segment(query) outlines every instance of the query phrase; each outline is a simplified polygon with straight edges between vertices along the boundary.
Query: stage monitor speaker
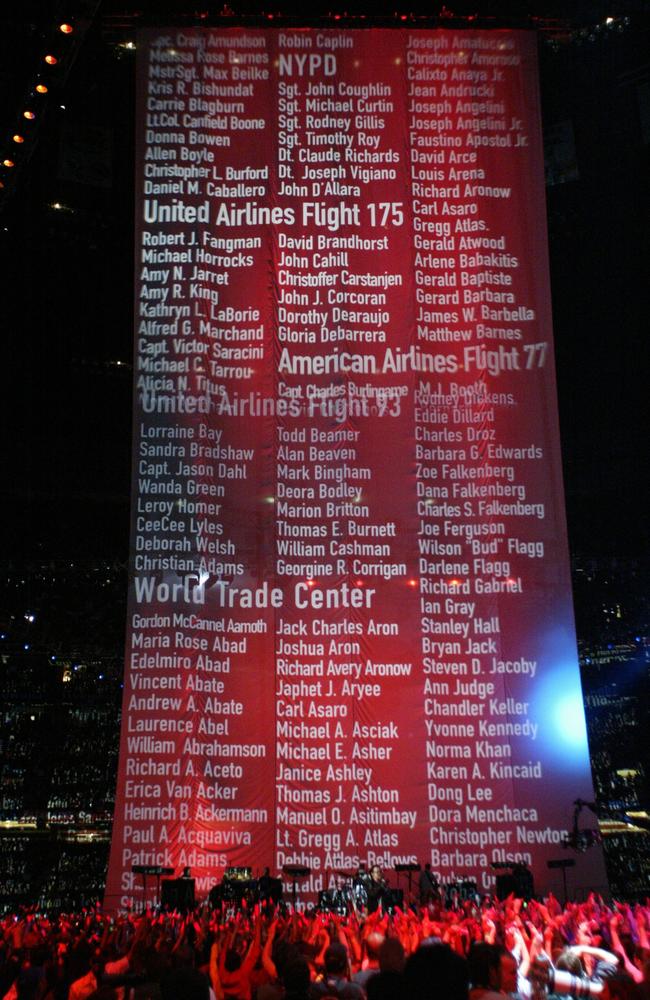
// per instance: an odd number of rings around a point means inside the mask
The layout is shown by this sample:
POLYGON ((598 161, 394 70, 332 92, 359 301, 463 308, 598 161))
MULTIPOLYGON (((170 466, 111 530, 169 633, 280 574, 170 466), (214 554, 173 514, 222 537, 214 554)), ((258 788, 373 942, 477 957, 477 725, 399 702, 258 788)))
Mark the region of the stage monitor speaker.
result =
POLYGON ((502 901, 512 894, 519 898, 527 900, 531 899, 534 895, 534 886, 532 873, 526 868, 515 869, 512 873, 503 874, 496 877, 496 894, 498 899, 502 901))
POLYGON ((195 879, 180 878, 182 879, 167 879, 162 881, 161 886, 161 905, 170 909, 176 909, 182 912, 193 909, 195 904, 195 879))

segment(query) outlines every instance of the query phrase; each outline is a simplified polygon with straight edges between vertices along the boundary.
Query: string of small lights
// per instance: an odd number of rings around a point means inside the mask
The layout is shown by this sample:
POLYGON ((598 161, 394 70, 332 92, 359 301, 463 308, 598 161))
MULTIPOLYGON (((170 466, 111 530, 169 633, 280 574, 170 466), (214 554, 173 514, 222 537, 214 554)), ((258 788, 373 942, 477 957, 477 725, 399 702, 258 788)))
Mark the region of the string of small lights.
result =
POLYGON ((375 13, 371 14, 350 13, 346 11, 297 15, 280 9, 253 13, 238 13, 225 3, 219 10, 194 11, 190 14, 179 11, 167 10, 154 17, 149 13, 134 11, 117 15, 107 14, 103 17, 104 34, 111 43, 123 49, 136 49, 133 40, 125 41, 123 35, 140 27, 173 23, 184 27, 205 25, 231 27, 239 25, 260 26, 274 22, 282 27, 313 25, 357 28, 410 26, 420 28, 450 27, 457 28, 479 27, 484 28, 528 27, 539 31, 544 42, 557 48, 573 43, 593 42, 600 38, 614 37, 631 26, 631 17, 627 15, 607 15, 598 20, 587 19, 579 21, 574 17, 547 17, 523 13, 516 18, 475 13, 471 14, 458 14, 443 5, 437 12, 433 9, 426 13, 397 11, 390 14, 375 13))
POLYGON ((80 0, 77 4, 67 3, 64 16, 61 4, 59 16, 55 18, 49 29, 43 32, 41 50, 37 63, 30 74, 31 78, 18 107, 13 129, 0 140, 0 210, 15 190, 19 173, 29 161, 35 149, 39 132, 46 115, 67 79, 79 49, 100 5, 100 0, 80 0))

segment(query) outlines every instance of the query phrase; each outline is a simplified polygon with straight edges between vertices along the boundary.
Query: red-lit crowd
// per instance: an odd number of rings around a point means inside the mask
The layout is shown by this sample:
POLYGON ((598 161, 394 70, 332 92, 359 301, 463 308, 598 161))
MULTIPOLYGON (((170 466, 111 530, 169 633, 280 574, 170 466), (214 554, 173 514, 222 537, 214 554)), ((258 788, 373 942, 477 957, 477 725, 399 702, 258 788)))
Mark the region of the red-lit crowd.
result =
POLYGON ((346 1000, 504 1000, 508 997, 537 1000, 547 995, 597 996, 605 1000, 650 1000, 650 905, 608 904, 593 894, 586 902, 562 905, 553 897, 525 903, 520 899, 467 901, 450 910, 435 902, 418 910, 341 915, 253 909, 234 914, 200 907, 190 913, 150 913, 112 917, 100 909, 49 917, 32 912, 5 915, 0 925, 0 998, 7 1000, 227 1000, 314 1000, 337 997, 346 1000))

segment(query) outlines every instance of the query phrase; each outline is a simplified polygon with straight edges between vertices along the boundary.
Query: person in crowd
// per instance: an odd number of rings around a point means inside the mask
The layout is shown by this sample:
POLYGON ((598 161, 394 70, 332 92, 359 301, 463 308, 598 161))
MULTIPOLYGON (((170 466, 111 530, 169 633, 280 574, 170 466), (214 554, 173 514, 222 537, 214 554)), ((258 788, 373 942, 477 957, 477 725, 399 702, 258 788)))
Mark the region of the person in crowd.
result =
POLYGON ((386 937, 379 950, 379 972, 370 977, 367 981, 365 987, 368 1000, 394 1000, 402 995, 403 987, 403 973, 406 955, 404 948, 400 940, 395 937, 386 937))
POLYGON ((98 989, 98 965, 91 944, 85 940, 80 940, 76 946, 71 956, 72 975, 73 979, 68 994, 68 1000, 84 1000, 98 989))
POLYGON ((388 883, 384 877, 381 869, 379 865, 375 864, 370 868, 370 878, 367 885, 368 903, 368 913, 374 913, 381 905, 384 910, 388 909, 390 902, 388 891, 388 883))
POLYGON ((365 939, 364 943, 365 953, 365 959, 363 960, 361 969, 353 974, 352 981, 365 989, 369 978, 379 971, 379 954, 384 941, 383 935, 377 931, 372 931, 365 939))
POLYGON ((420 873, 418 883, 419 896, 420 906, 426 906, 438 899, 439 892, 439 887, 436 879, 432 871, 430 862, 426 862, 423 867, 420 873))
POLYGON ((161 981, 161 1000, 209 1000, 210 992, 208 979, 196 969, 185 967, 180 967, 167 973, 161 981))
POLYGON ((468 953, 469 978, 471 987, 469 996, 471 1000, 503 1000, 504 995, 517 993, 517 977, 518 965, 513 955, 502 946, 484 941, 472 944, 468 953))
POLYGON ((468 962, 446 944, 425 944, 418 947, 406 962, 403 977, 401 1000, 438 1000, 443 997, 447 1000, 468 1000, 468 962))
POLYGON ((283 1000, 309 1000, 309 991, 311 982, 310 968, 308 962, 301 958, 295 958, 285 966, 282 976, 283 994, 283 1000))
POLYGON ((339 942, 335 942, 327 948, 324 957, 324 975, 311 985, 309 993, 310 1000, 318 1000, 318 998, 339 998, 339 1000, 365 1000, 365 993, 362 987, 349 981, 349 956, 345 946, 339 942))

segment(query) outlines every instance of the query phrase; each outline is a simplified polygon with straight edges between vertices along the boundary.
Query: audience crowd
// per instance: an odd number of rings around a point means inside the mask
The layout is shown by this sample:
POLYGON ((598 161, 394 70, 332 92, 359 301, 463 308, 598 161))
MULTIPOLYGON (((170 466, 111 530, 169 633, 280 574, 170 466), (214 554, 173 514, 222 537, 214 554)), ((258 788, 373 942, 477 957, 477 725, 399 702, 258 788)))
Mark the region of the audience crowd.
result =
POLYGON ((435 901, 419 909, 344 916, 321 912, 293 912, 285 907, 234 911, 198 907, 190 913, 152 912, 115 916, 104 913, 99 905, 78 914, 43 915, 32 911, 4 915, 0 924, 0 1000, 281 1000, 314 1000, 331 997, 346 1000, 529 1000, 566 995, 614 1000, 650 1000, 650 905, 607 904, 593 893, 586 902, 562 905, 551 895, 543 901, 472 899, 447 908, 435 901))

